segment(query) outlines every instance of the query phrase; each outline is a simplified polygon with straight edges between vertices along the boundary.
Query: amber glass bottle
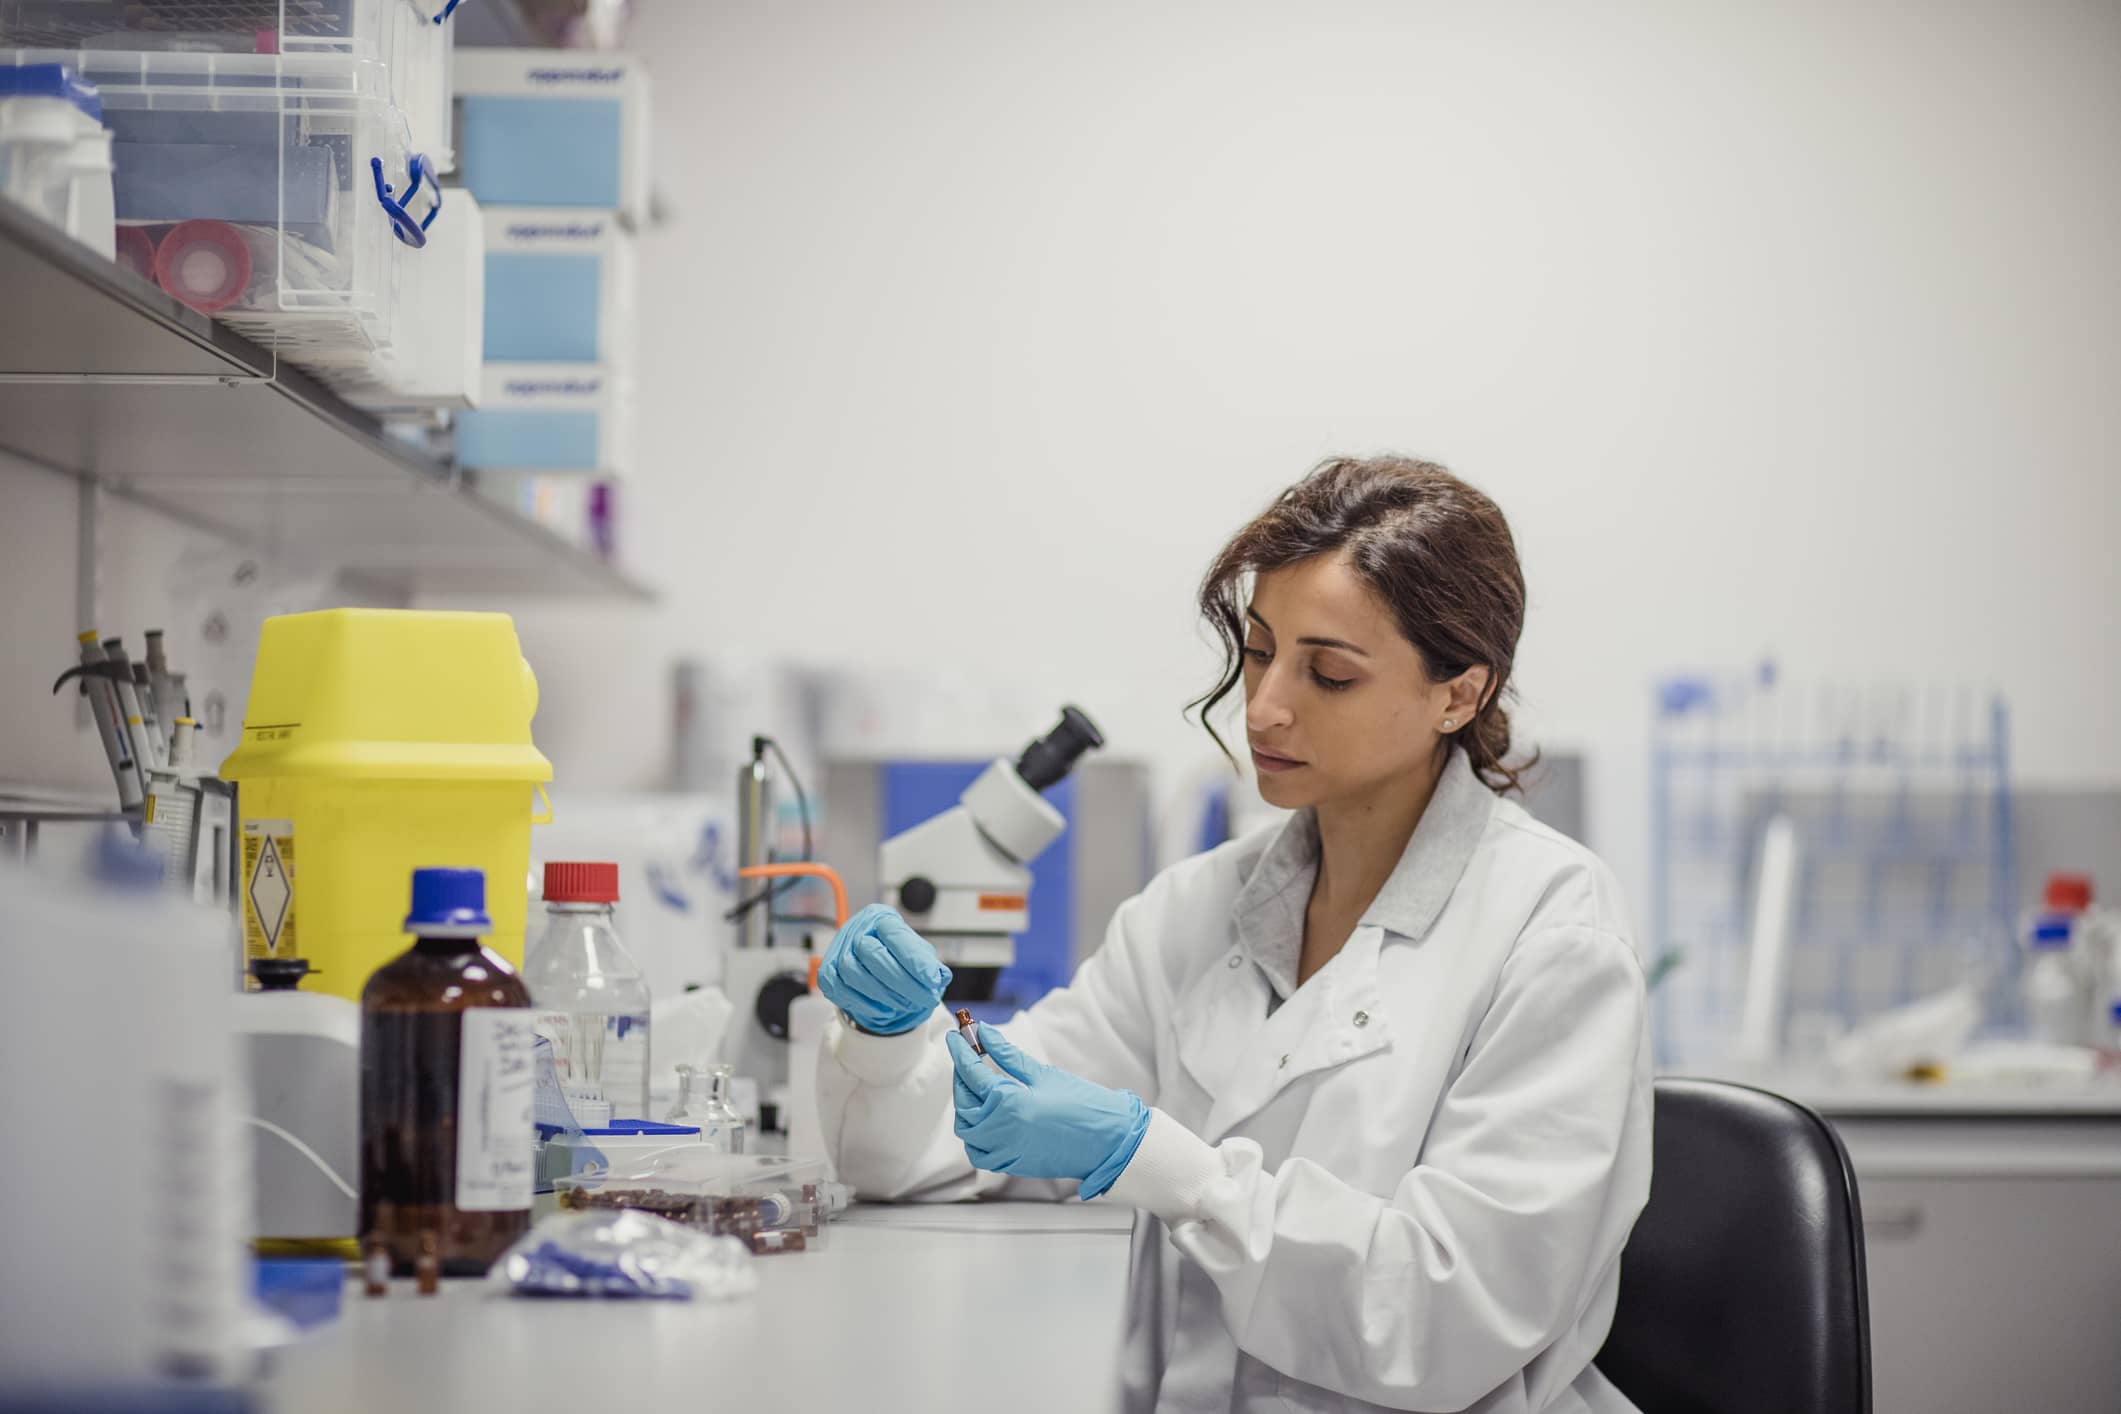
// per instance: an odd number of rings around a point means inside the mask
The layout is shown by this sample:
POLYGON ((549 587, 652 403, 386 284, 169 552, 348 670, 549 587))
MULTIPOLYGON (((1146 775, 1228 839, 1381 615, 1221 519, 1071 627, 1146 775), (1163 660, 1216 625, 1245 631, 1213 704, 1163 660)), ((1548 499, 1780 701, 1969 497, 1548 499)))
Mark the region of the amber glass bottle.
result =
POLYGON ((534 1015, 528 990, 509 965, 480 941, 489 932, 483 872, 473 869, 415 870, 406 931, 416 937, 413 947, 372 974, 362 998, 360 1144, 361 1238, 386 1250, 398 1275, 413 1274, 426 1234, 438 1246, 444 1275, 478 1275, 529 1226, 533 1191, 534 1015))

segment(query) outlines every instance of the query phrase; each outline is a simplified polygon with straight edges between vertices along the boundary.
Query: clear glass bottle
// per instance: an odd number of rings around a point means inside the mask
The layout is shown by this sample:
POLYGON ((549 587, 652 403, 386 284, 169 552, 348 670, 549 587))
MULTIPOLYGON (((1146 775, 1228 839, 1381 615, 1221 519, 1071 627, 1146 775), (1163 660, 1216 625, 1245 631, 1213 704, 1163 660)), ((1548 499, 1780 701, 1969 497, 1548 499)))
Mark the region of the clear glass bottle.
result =
POLYGON ((493 926, 485 911, 484 875, 477 869, 420 869, 412 875, 411 949, 377 970, 364 987, 361 1008, 359 1159, 361 1236, 366 1250, 387 1252, 395 1272, 413 1275, 424 1252, 444 1275, 479 1275, 530 1225, 534 1180, 532 995, 508 963, 481 943, 493 926))
POLYGON ((524 974, 537 1010, 537 1033, 552 1040, 556 1070, 567 1098, 609 1101, 613 1119, 647 1119, 650 1066, 650 991, 643 972, 629 955, 613 925, 613 906, 619 897, 617 864, 553 862, 545 870, 546 929, 529 952, 524 974))
POLYGON ((733 1067, 722 1063, 705 1075, 693 1065, 681 1064, 676 1067, 681 1087, 678 1101, 666 1118, 667 1123, 695 1125, 701 1130, 701 1143, 728 1153, 739 1154, 746 1152, 747 1121, 729 1098, 733 1067))

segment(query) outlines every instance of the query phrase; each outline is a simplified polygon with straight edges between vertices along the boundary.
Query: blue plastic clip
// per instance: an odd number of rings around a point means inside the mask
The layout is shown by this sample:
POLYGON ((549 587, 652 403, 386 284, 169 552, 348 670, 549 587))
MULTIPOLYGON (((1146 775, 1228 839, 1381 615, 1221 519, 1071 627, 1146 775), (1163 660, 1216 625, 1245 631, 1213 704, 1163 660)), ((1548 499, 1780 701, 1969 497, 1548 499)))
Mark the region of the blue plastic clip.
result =
POLYGON ((463 0, 449 0, 442 10, 433 16, 433 23, 440 25, 450 18, 463 0))
POLYGON ((377 198, 391 221, 394 233, 400 241, 414 248, 423 248, 427 241, 426 233, 441 209, 442 191, 424 156, 415 153, 409 160, 410 181, 402 195, 394 199, 392 186, 385 179, 381 158, 370 158, 377 198), (423 179, 432 195, 433 204, 423 218, 415 219, 408 209, 416 193, 421 190, 423 179))

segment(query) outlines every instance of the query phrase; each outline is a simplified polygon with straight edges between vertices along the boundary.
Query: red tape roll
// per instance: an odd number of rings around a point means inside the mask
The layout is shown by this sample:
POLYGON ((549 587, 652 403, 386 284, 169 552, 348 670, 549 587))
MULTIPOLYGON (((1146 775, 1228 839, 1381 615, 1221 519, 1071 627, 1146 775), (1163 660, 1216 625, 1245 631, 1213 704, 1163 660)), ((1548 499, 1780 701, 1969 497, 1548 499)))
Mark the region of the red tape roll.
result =
POLYGON ((204 313, 214 313, 234 303, 249 285, 252 272, 252 255, 240 232, 224 221, 192 220, 177 224, 161 241, 155 253, 154 274, 161 287, 182 302, 204 313))

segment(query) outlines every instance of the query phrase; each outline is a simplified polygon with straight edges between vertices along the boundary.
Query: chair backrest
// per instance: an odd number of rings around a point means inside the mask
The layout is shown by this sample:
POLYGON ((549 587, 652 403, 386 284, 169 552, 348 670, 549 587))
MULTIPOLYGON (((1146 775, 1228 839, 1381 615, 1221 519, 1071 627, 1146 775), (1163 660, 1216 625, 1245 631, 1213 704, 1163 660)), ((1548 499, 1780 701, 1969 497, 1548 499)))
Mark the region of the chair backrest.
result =
POLYGON ((1857 1181, 1839 1137, 1816 1113, 1783 1097, 1738 1085, 1694 1079, 1659 1079, 1655 1084, 1653 1178, 1648 1202, 1623 1253, 1618 1303, 1610 1336, 1595 1363, 1646 1414, 1870 1414, 1870 1347, 1864 1245, 1857 1181))

